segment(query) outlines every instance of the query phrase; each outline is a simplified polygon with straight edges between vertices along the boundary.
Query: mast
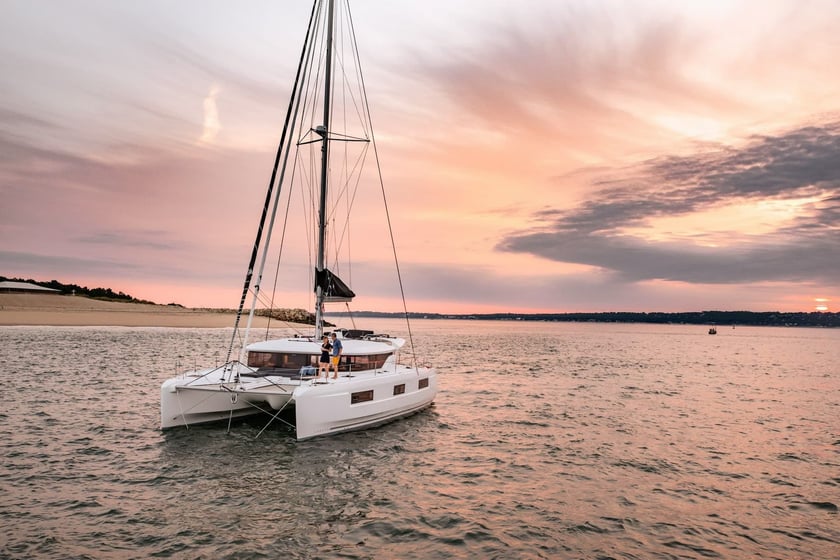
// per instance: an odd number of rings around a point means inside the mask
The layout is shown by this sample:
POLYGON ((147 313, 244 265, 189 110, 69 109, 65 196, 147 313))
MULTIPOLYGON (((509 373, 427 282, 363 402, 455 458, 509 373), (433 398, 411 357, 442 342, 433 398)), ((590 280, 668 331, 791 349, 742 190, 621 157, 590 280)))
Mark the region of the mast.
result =
MULTIPOLYGON (((332 63, 333 53, 334 0, 328 0, 328 12, 326 50, 325 73, 324 104, 323 124, 315 130, 322 138, 322 150, 319 213, 317 255, 316 271, 323 271, 325 267, 326 217, 326 205, 328 188, 329 146, 329 131, 332 63)), ((317 340, 323 336, 323 316, 324 290, 320 285, 316 285, 316 327, 315 334, 317 340)))

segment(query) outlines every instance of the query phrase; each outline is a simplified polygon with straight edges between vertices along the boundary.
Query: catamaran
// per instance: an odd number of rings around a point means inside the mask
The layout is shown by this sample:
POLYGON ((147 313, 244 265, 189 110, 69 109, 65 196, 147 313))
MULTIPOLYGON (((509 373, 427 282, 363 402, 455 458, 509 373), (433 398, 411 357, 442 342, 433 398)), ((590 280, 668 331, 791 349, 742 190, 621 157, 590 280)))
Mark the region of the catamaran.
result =
MULTIPOLYGON (((405 309, 405 300, 376 145, 348 0, 316 0, 313 5, 279 144, 251 254, 227 356, 221 365, 182 372, 161 385, 161 427, 165 429, 211 422, 230 422, 234 419, 263 413, 269 422, 291 416, 298 440, 376 426, 420 411, 432 404, 437 392, 436 369, 419 363, 416 353, 403 350, 414 346, 407 310, 405 314, 407 339, 357 328, 332 329, 342 349, 336 368, 331 365, 325 377, 319 370, 327 304, 349 303, 357 294, 338 274, 348 253, 350 216, 355 204, 365 200, 360 187, 371 183, 381 196, 396 272, 394 277, 405 309), (311 246, 306 282, 312 291, 315 325, 309 332, 252 342, 252 324, 259 301, 264 301, 260 288, 270 255, 269 246, 273 231, 281 232, 280 256, 288 230, 296 219, 308 227, 307 240, 299 245, 311 246), (293 209, 292 200, 303 200, 302 210, 293 209), (245 310, 250 295, 250 311, 245 310)), ((384 237, 376 236, 369 243, 378 246, 384 237)), ((298 258, 306 251, 286 250, 298 258)))

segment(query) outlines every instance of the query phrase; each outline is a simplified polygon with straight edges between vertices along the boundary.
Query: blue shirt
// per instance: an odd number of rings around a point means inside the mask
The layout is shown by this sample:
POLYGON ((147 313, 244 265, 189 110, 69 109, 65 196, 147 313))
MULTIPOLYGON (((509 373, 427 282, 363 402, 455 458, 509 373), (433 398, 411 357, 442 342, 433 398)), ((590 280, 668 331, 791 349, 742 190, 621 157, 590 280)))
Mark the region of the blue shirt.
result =
POLYGON ((332 356, 339 356, 342 349, 342 345, 341 341, 337 338, 332 342, 332 348, 331 352, 332 356))

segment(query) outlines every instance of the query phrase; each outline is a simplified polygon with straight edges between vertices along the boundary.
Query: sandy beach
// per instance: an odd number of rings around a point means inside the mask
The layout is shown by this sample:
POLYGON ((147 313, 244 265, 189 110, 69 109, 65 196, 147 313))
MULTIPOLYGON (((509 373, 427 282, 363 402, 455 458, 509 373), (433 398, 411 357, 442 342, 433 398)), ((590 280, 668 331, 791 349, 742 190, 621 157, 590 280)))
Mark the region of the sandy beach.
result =
MULTIPOLYGON (((0 293, 0 326, 38 325, 43 326, 79 326, 176 327, 205 328, 233 327, 236 314, 229 312, 217 312, 169 306, 102 301, 79 296, 13 293, 0 293)), ((267 319, 262 317, 255 317, 255 326, 266 326, 267 319)), ((273 325, 280 326, 285 324, 274 320, 273 325)))

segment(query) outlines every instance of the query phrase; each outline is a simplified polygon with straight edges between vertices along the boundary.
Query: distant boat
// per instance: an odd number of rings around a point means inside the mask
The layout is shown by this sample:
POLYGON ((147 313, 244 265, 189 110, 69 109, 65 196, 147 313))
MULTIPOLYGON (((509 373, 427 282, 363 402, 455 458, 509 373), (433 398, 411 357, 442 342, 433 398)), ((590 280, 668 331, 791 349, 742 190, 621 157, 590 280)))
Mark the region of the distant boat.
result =
MULTIPOLYGON (((396 273, 393 280, 402 287, 367 100, 357 56, 355 36, 348 0, 315 0, 277 154, 250 259, 226 362, 219 366, 189 371, 165 381, 161 387, 161 429, 269 413, 272 421, 285 409, 294 409, 294 424, 297 440, 372 427, 419 411, 431 405, 437 393, 436 369, 418 365, 415 357, 399 355, 407 340, 358 328, 333 330, 342 349, 335 380, 330 367, 324 379, 319 374, 326 303, 349 303, 357 295, 336 273, 340 255, 346 255, 350 209, 364 197, 356 197, 358 186, 371 183, 383 204, 383 221, 388 227, 368 240, 373 247, 390 238, 396 273), (308 262, 316 264, 301 288, 314 288, 315 325, 311 332, 287 338, 249 343, 250 329, 258 300, 272 231, 276 228, 282 244, 293 224, 308 226, 308 234, 290 251, 300 261, 286 265, 289 276, 308 262), (252 303, 245 328, 240 332, 240 320, 250 292, 252 303), (292 201, 306 201, 305 212, 288 211, 292 201), (239 359, 231 359, 236 343, 242 339, 239 359), (373 156, 364 168, 368 147, 373 147, 373 156), (302 185, 304 190, 292 197, 291 190, 302 185), (350 148, 363 153, 348 159, 350 148), (345 101, 349 109, 342 114, 340 104, 345 101), (337 91, 350 86, 353 91, 337 91), (313 249, 307 260, 307 248, 313 249)), ((407 334, 411 341, 411 329, 405 312, 407 334)))
POLYGON ((715 335, 717 334, 717 330, 716 327, 711 327, 710 329, 709 327, 708 334, 711 335, 715 335))

